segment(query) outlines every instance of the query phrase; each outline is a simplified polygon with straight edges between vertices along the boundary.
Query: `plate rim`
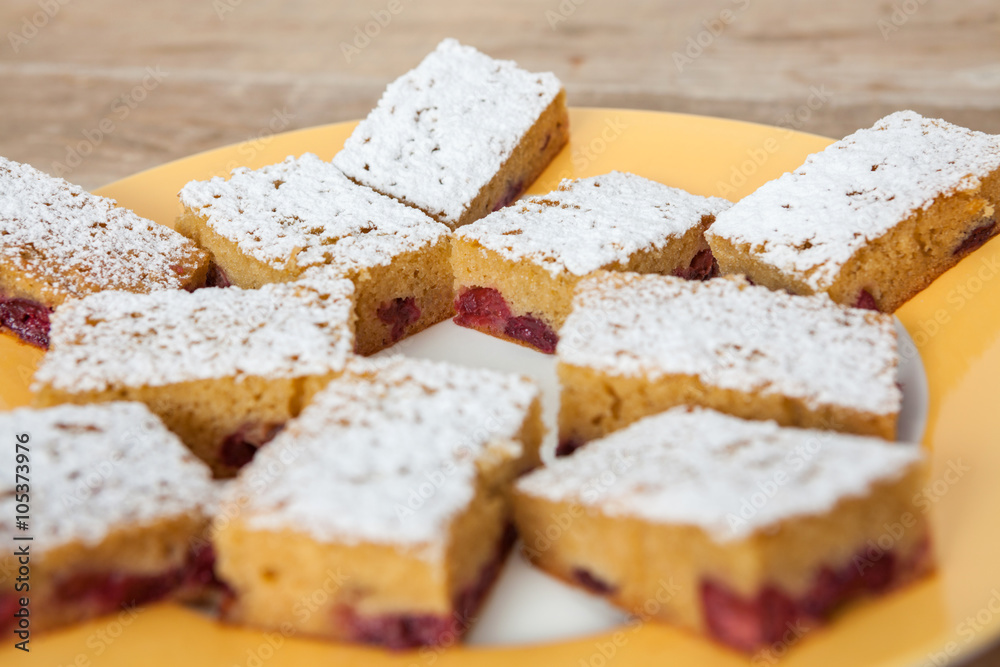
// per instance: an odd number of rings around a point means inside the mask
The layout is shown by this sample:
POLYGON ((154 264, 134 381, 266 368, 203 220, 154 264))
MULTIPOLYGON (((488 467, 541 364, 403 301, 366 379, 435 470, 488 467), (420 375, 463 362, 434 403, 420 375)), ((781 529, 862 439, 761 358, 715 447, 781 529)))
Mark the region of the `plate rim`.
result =
MULTIPOLYGON (((715 123, 760 131, 779 131, 791 133, 798 138, 831 143, 834 139, 796 130, 747 121, 693 114, 664 111, 631 109, 615 107, 570 107, 571 117, 581 114, 604 114, 619 113, 656 118, 670 117, 680 122, 688 121, 715 123)), ((130 183, 154 177, 157 173, 189 163, 195 163, 219 155, 231 153, 254 143, 254 138, 208 149, 155 166, 116 180, 93 190, 97 194, 114 198, 114 191, 127 187, 130 183)), ((595 642, 611 639, 614 630, 602 634, 537 646, 521 647, 459 647, 448 650, 460 659, 464 655, 482 657, 487 654, 498 654, 510 658, 513 652, 546 652, 556 650, 588 647, 595 642)), ((955 632, 946 632, 931 638, 923 637, 910 648, 911 656, 894 655, 890 659, 874 663, 884 665, 908 663, 927 659, 918 657, 930 651, 943 650, 955 632)), ((360 120, 347 120, 272 134, 270 138, 280 143, 298 136, 346 130, 357 124, 360 120)), ((1000 641, 1000 622, 993 622, 988 628, 992 631, 981 633, 973 640, 962 646, 961 656, 965 659, 971 659, 1000 641)), ((933 404, 941 399, 928 377, 930 395, 928 408, 930 413, 921 446, 927 448, 934 422, 933 404)), ((585 656, 594 652, 587 648, 581 655, 585 656)), ((348 654, 354 649, 348 645, 346 649, 348 654)), ((932 577, 936 580, 941 574, 935 573, 932 577)), ((925 580, 914 585, 927 585, 925 580)), ((727 649, 718 649, 728 654, 727 649)), ((672 638, 667 644, 675 643, 672 638)))

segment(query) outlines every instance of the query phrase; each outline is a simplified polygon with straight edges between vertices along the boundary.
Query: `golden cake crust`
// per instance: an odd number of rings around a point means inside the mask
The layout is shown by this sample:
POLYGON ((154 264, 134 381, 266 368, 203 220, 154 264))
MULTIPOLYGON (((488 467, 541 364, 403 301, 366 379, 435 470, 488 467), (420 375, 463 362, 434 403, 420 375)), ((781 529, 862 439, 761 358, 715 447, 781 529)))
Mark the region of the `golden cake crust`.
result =
POLYGON ((358 641, 356 619, 440 618, 449 624, 463 591, 476 590, 503 547, 510 514, 509 489, 516 475, 537 464, 541 429, 537 388, 528 380, 491 371, 397 359, 353 363, 349 372, 317 392, 309 406, 242 472, 227 497, 241 506, 240 518, 214 535, 220 558, 220 575, 233 589, 236 597, 226 611, 228 620, 270 629, 289 623, 305 634, 358 641), (295 603, 329 579, 331 573, 338 574, 316 614, 297 615, 295 603), (288 548, 296 550, 295 568, 288 567, 288 548))
POLYGON ((369 355, 452 315, 452 290, 448 259, 450 251, 450 230, 417 210, 348 180, 339 170, 310 153, 256 170, 236 169, 228 180, 219 178, 186 184, 179 195, 185 209, 176 227, 208 250, 234 286, 249 288, 295 280, 307 275, 348 278, 355 284, 357 309, 356 350, 369 355))
POLYGON ((747 421, 709 410, 681 407, 640 421, 522 478, 515 487, 515 515, 527 555, 542 568, 569 582, 603 594, 632 613, 706 632, 705 582, 724 588, 732 595, 751 601, 767 588, 793 600, 809 600, 827 572, 862 572, 882 559, 893 559, 894 586, 926 572, 929 525, 911 501, 926 481, 925 459, 919 446, 831 432, 778 427, 774 422, 747 421), (649 600, 658 600, 651 612, 649 600))
POLYGON ((247 430, 250 444, 267 439, 269 433, 298 413, 304 403, 309 380, 326 381, 343 371, 353 352, 354 290, 351 281, 320 276, 295 282, 268 285, 258 290, 206 288, 192 293, 174 291, 143 295, 109 291, 66 304, 53 317, 51 349, 34 375, 32 390, 36 406, 130 400, 146 403, 219 477, 232 475, 241 458, 225 456, 225 440, 247 430))
POLYGON ((801 294, 825 292, 844 305, 863 303, 891 313, 975 247, 1000 231, 996 218, 1000 199, 1000 137, 976 132, 936 119, 924 118, 911 111, 900 111, 880 120, 872 128, 861 130, 809 157, 800 168, 762 186, 723 214, 706 235, 724 273, 744 273, 756 283, 801 294))
POLYGON ((52 177, 27 165, 0 158, 0 232, 3 240, 0 244, 0 297, 29 299, 53 308, 67 299, 107 290, 122 290, 141 293, 162 289, 196 288, 204 284, 209 262, 208 254, 173 230, 118 207, 115 201, 94 195, 59 178, 52 177))
POLYGON ((453 229, 473 221, 514 200, 542 171, 568 140, 568 118, 562 86, 552 73, 530 73, 510 61, 495 60, 452 39, 445 39, 418 66, 389 85, 375 109, 358 126, 332 162, 350 178, 419 209, 453 229))
POLYGON ((798 297, 773 291, 733 278, 696 282, 669 277, 605 272, 581 282, 575 294, 574 309, 563 328, 557 353, 562 391, 560 411, 560 441, 580 444, 645 416, 681 404, 703 405, 748 418, 774 419, 783 424, 833 429, 893 439, 902 396, 897 384, 898 352, 894 325, 889 315, 835 305, 825 295, 798 297))
MULTIPOLYGON (((531 316, 557 332, 570 312, 573 290, 581 278, 599 270, 609 270, 669 274, 686 270, 698 254, 709 250, 703 235, 718 213, 730 205, 726 200, 698 196, 632 174, 613 172, 599 176, 562 182, 557 190, 546 194, 528 197, 455 232, 451 261, 460 308, 463 290, 475 288, 495 289, 509 306, 513 317, 531 316)), ((521 344, 525 342, 464 320, 460 311, 457 322, 521 344)))
MULTIPOLYGON (((105 609, 90 596, 67 596, 64 586, 78 576, 77 589, 102 576, 142 578, 182 571, 190 564, 192 541, 203 532, 214 510, 218 491, 206 466, 192 456, 179 439, 140 403, 111 403, 97 406, 62 406, 41 410, 20 409, 0 415, 0 432, 26 435, 25 449, 31 461, 30 515, 27 532, 15 531, 12 521, 0 524, 0 533, 9 545, 30 545, 31 560, 30 589, 32 630, 47 630, 121 608, 105 609), (32 542, 15 542, 14 536, 35 536, 32 542)), ((5 592, 13 590, 13 573, 17 572, 17 556, 11 549, 0 557, 0 580, 5 592)), ((15 517, 15 481, 12 477, 0 483, 0 506, 8 517, 15 517)), ((198 593, 177 583, 177 593, 198 593)))

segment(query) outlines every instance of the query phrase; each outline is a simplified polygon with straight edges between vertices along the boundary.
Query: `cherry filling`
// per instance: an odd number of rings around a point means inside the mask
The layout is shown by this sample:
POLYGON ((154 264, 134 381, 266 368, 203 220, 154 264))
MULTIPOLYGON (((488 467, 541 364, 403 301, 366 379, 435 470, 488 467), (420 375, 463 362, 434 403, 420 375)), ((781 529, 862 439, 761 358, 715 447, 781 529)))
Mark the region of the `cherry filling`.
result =
POLYGON ((778 642, 790 631, 800 627, 800 623, 815 625, 824 622, 838 606, 863 593, 879 593, 925 566, 919 553, 912 564, 902 568, 893 551, 881 552, 877 558, 871 559, 865 550, 861 550, 840 569, 822 568, 815 578, 812 586, 801 598, 794 598, 772 586, 766 586, 753 598, 748 599, 731 591, 725 586, 710 579, 702 579, 701 594, 704 619, 709 632, 715 639, 741 650, 749 651, 778 642))
POLYGON ((283 423, 264 422, 262 423, 246 423, 224 439, 219 450, 219 459, 222 464, 234 468, 239 468, 251 461, 259 448, 275 437, 284 427, 283 423))
POLYGON ((719 275, 719 266, 710 249, 704 249, 696 254, 693 258, 688 267, 676 269, 672 272, 673 276, 691 280, 706 280, 715 277, 719 275))
POLYGON ((453 321, 458 325, 471 328, 482 329, 498 335, 503 333, 506 323, 511 318, 511 312, 507 303, 500 293, 493 288, 474 287, 472 288, 462 288, 456 300, 455 306, 457 314, 453 321))
POLYGON ((512 526, 507 526, 499 544, 494 557, 484 565, 475 581, 457 593, 453 602, 454 610, 451 615, 421 614, 388 614, 377 616, 360 616, 351 607, 339 607, 336 612, 338 622, 345 627, 351 640, 397 650, 413 648, 421 646, 449 645, 455 642, 471 625, 477 612, 494 582, 517 535, 512 526))
POLYGON ((229 588, 216 575, 215 571, 216 555, 212 544, 206 541, 202 544, 190 549, 186 564, 182 574, 182 580, 179 588, 183 592, 199 592, 205 590, 223 590, 229 588))
POLYGON ((225 271, 218 265, 213 262, 210 267, 206 276, 205 287, 211 287, 226 288, 232 285, 225 271))
POLYGON ((573 438, 568 438, 559 442, 556 449, 555 454, 556 457, 568 456, 584 444, 573 438))
MULTIPOLYGON (((212 287, 223 288, 232 286, 232 285, 225 271, 219 266, 213 262, 210 264, 203 283, 199 284, 190 284, 184 287, 186 291, 191 292, 206 287, 212 287)), ((182 274, 182 269, 175 265, 171 267, 179 274, 182 274)))
POLYGON ((545 353, 554 353, 558 340, 558 335, 546 323, 530 314, 513 317, 509 306, 499 291, 492 288, 473 287, 461 289, 455 303, 457 314, 453 321, 461 326, 483 330, 497 336, 505 336, 525 343, 545 353))
POLYGON ((377 315, 380 321, 391 327, 390 336, 393 343, 401 339, 405 333, 408 327, 419 320, 421 312, 415 301, 415 297, 396 298, 381 304, 377 310, 377 315))
POLYGON ((16 626, 16 619, 14 615, 20 608, 20 601, 18 595, 11 594, 9 595, 0 596, 0 632, 4 632, 8 629, 16 626))
POLYGON ((218 585, 214 572, 215 555, 210 544, 190 551, 184 564, 176 569, 154 575, 137 575, 118 572, 80 572, 54 581, 54 599, 59 603, 70 605, 86 605, 97 614, 110 613, 123 607, 150 603, 164 599, 176 592, 192 593, 218 585))
POLYGON ((866 290, 861 290, 854 304, 855 308, 867 309, 876 311, 880 310, 874 297, 866 290))
POLYGON ((544 322, 529 314, 512 318, 506 324, 504 333, 511 338, 525 342, 544 353, 551 354, 555 352, 558 341, 558 335, 544 322))
POLYGON ((616 589, 615 587, 596 576, 591 572, 583 568, 574 568, 572 572, 573 579, 579 584, 591 592, 602 595, 607 595, 613 593, 616 589))
POLYGON ((982 225, 969 232, 958 247, 954 250, 953 255, 960 256, 967 254, 980 247, 999 232, 997 221, 994 217, 982 225))
POLYGON ((354 641, 381 646, 390 649, 400 650, 422 646, 429 646, 442 643, 454 631, 451 617, 430 614, 416 615, 399 614, 370 617, 359 616, 350 611, 344 611, 341 619, 350 629, 350 638, 354 641))
POLYGON ((499 200, 495 204, 491 211, 496 211, 507 206, 517 200, 524 188, 524 183, 520 180, 508 182, 503 194, 499 200))
POLYGON ((8 299, 0 297, 0 328, 7 328, 22 340, 27 343, 43 349, 48 349, 49 343, 50 317, 51 311, 48 307, 31 300, 18 298, 8 299))
POLYGON ((551 132, 547 132, 543 143, 539 150, 540 153, 545 151, 551 140, 551 132))

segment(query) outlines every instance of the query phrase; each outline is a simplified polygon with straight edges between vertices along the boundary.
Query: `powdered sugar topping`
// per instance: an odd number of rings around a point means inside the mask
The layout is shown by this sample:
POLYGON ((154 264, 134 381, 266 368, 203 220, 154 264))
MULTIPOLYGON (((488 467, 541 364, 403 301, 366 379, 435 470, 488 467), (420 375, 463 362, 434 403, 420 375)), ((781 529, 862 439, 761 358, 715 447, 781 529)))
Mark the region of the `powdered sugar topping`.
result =
POLYGON ((84 406, 65 405, 43 410, 20 409, 0 414, 0 433, 10 445, 12 463, 15 435, 27 435, 31 461, 30 532, 14 531, 15 483, 12 465, 0 483, 0 534, 9 545, 13 535, 34 535, 31 552, 38 554, 76 540, 88 545, 98 544, 112 531, 134 528, 183 514, 208 512, 215 500, 216 489, 209 470, 144 405, 136 403, 109 403, 84 406))
POLYGON ((778 427, 774 422, 746 421, 710 410, 681 407, 644 419, 576 451, 572 456, 560 458, 518 481, 517 490, 528 495, 563 502, 575 502, 613 517, 633 517, 657 523, 699 526, 720 542, 742 539, 791 518, 822 514, 831 511, 841 499, 866 497, 875 483, 896 481, 924 459, 920 446, 825 431, 778 427), (745 503, 761 494, 762 485, 771 485, 775 490, 765 503, 753 505, 754 513, 740 512, 745 503))
POLYGON ((30 279, 41 281, 46 298, 57 304, 67 297, 111 289, 147 292, 156 289, 178 289, 190 281, 192 273, 207 261, 207 256, 192 243, 171 229, 115 206, 114 200, 96 196, 60 178, 54 178, 30 166, 0 157, 0 262, 30 279))
POLYGON ((891 316, 834 304, 826 295, 803 297, 753 286, 741 279, 717 279, 699 283, 671 277, 616 273, 601 273, 581 281, 574 296, 573 311, 562 328, 557 353, 559 361, 619 376, 645 376, 652 379, 674 374, 697 376, 704 385, 798 398, 811 407, 835 405, 875 414, 895 414, 901 409, 902 396, 897 384, 898 351, 895 330, 891 316))
POLYGON ((809 157, 800 168, 764 185, 721 215, 707 234, 710 244, 715 236, 746 247, 758 259, 803 280, 816 291, 831 287, 845 263, 862 247, 881 236, 919 210, 926 210, 938 197, 977 188, 983 178, 1000 167, 1000 137, 969 130, 940 120, 924 118, 911 111, 900 111, 880 120, 873 128, 859 131, 809 157))
POLYGON ((233 493, 248 497, 245 514, 250 528, 260 530, 294 530, 309 533, 319 541, 357 543, 361 541, 402 545, 429 559, 439 558, 448 540, 450 522, 467 507, 475 491, 477 468, 520 456, 522 449, 516 439, 539 389, 528 379, 481 369, 471 369, 434 362, 396 359, 354 363, 351 374, 336 379, 242 471, 233 493), (281 472, 268 475, 269 483, 249 489, 253 480, 274 469, 281 472), (374 375, 369 372, 378 362, 382 365, 374 375))
POLYGON ((565 179, 556 191, 522 200, 458 230, 455 235, 471 240, 511 261, 530 261, 542 267, 554 276, 565 273, 581 276, 616 263, 626 264, 635 253, 645 250, 661 249, 671 241, 681 238, 692 229, 706 224, 711 218, 730 206, 728 200, 712 197, 702 197, 631 174, 614 171, 604 175, 572 181, 565 179))
POLYGON ((353 351, 353 283, 342 278, 267 285, 259 290, 207 288, 193 292, 167 291, 146 295, 109 291, 64 304, 52 317, 51 348, 36 371, 33 389, 43 385, 74 392, 99 391, 122 386, 161 386, 179 382, 228 377, 241 381, 245 377, 295 377, 341 370, 353 351))
POLYGON ((346 272, 388 264, 401 253, 420 250, 446 237, 450 230, 417 210, 352 182, 334 166, 307 152, 299 158, 288 157, 285 161, 256 170, 236 169, 229 180, 216 177, 208 181, 191 181, 180 191, 181 203, 206 219, 209 227, 238 246, 241 252, 275 269, 299 272, 307 267, 332 264, 346 272))
POLYGON ((442 222, 456 223, 483 187, 489 183, 524 136, 561 91, 560 81, 551 73, 529 73, 511 61, 495 60, 472 48, 447 38, 415 68, 389 85, 375 109, 358 126, 332 162, 353 179, 420 208, 442 222))

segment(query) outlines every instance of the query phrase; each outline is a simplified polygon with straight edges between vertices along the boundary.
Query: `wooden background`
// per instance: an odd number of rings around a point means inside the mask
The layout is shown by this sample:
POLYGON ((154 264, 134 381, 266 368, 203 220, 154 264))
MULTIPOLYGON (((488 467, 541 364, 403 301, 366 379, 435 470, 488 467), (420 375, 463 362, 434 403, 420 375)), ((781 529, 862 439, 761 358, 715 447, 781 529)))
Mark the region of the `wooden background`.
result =
MULTIPOLYGON (((363 117, 388 81, 416 64, 443 37, 454 36, 497 57, 513 58, 530 70, 553 70, 566 85, 570 105, 611 106, 688 112, 783 125, 838 138, 894 110, 909 108, 988 132, 1000 133, 1000 0, 673 0, 668 2, 587 0, 448 2, 441 0, 284 0, 180 0, 157 2, 114 0, 4 0, 0 6, 0 155, 29 163, 90 188, 205 149, 303 127, 363 117)), ((979 667, 1000 664, 1000 649, 974 663, 979 667)))
POLYGON ((0 153, 93 188, 149 167, 205 149, 285 130, 363 117, 388 81, 416 64, 443 36, 454 36, 495 56, 513 58, 531 70, 552 70, 565 82, 570 104, 671 110, 788 125, 838 138, 899 108, 911 108, 985 131, 1000 132, 1000 0, 826 0, 674 0, 670 2, 586 0, 504 0, 479 3, 432 0, 286 0, 280 3, 255 0, 178 0, 162 2, 129 2, 122 0, 4 0, 0 5, 0 153))

